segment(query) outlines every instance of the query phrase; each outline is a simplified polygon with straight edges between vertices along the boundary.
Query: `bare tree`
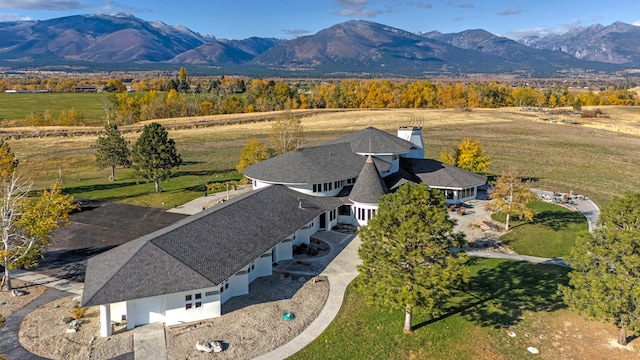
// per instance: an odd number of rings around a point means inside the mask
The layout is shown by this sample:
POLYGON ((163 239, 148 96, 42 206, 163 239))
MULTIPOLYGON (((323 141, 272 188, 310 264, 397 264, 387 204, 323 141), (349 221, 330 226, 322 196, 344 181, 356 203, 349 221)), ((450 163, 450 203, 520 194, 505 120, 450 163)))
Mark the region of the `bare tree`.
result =
POLYGON ((304 138, 303 129, 300 118, 294 116, 291 111, 287 110, 277 117, 275 121, 272 125, 271 134, 271 141, 276 154, 277 155, 282 154, 295 149, 300 146, 304 138))

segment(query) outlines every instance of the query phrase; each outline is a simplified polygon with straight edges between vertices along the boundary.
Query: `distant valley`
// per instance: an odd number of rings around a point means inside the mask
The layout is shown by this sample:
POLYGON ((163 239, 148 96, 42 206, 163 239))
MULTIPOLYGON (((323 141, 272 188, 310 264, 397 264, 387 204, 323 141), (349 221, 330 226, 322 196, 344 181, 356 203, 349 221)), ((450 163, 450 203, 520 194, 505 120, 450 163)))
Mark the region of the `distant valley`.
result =
POLYGON ((633 73, 633 69, 640 69, 640 27, 618 22, 608 26, 598 25, 574 29, 564 34, 524 38, 517 42, 479 29, 450 34, 437 32, 414 33, 368 21, 349 21, 332 26, 315 34, 289 40, 255 37, 239 40, 219 39, 197 33, 183 26, 172 26, 159 22, 149 22, 127 14, 101 15, 79 15, 40 21, 0 22, 0 69, 6 71, 22 69, 74 69, 78 71, 113 70, 174 69, 176 65, 186 66, 200 73, 231 73, 243 75, 322 76, 350 77, 393 76, 401 77, 454 76, 473 74, 507 74, 523 77, 562 77, 604 73, 613 74, 633 73))

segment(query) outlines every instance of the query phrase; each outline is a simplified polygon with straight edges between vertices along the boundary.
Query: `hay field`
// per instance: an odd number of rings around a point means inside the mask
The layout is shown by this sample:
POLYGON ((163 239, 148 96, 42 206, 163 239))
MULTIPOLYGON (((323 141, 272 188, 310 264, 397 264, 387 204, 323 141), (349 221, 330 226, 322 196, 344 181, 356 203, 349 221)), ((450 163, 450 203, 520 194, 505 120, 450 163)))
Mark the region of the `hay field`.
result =
MULTIPOLYGON (((442 149, 453 147, 465 137, 480 140, 485 151, 492 159, 491 172, 498 174, 511 166, 519 167, 523 175, 537 180, 535 186, 552 190, 577 192, 591 197, 600 203, 625 190, 640 190, 640 176, 636 176, 640 168, 640 108, 626 107, 600 107, 609 118, 582 119, 577 115, 552 115, 545 113, 522 111, 518 108, 490 109, 475 109, 471 111, 387 109, 320 112, 300 111, 305 132, 304 146, 311 146, 369 126, 373 126, 391 132, 404 125, 422 126, 427 156, 437 158, 442 149), (565 118, 581 122, 577 125, 561 123, 565 118), (549 122, 552 117, 558 118, 556 123, 549 122)), ((180 167, 181 175, 199 176, 198 181, 205 181, 219 173, 232 171, 239 159, 240 148, 252 137, 268 143, 271 122, 260 120, 260 116, 254 114, 255 121, 232 125, 214 125, 218 117, 159 120, 170 130, 170 135, 176 142, 186 164, 180 167)), ((20 160, 22 170, 36 181, 38 187, 57 179, 61 171, 67 187, 106 182, 106 170, 98 171, 95 166, 93 145, 96 138, 95 134, 69 137, 26 138, 8 141, 20 160)), ((138 135, 139 124, 136 130, 126 133, 125 137, 134 142, 138 135)), ((132 182, 130 172, 120 170, 132 182)), ((224 122, 228 122, 234 117, 226 114, 224 122)), ((135 204, 135 196, 126 200, 135 204)))

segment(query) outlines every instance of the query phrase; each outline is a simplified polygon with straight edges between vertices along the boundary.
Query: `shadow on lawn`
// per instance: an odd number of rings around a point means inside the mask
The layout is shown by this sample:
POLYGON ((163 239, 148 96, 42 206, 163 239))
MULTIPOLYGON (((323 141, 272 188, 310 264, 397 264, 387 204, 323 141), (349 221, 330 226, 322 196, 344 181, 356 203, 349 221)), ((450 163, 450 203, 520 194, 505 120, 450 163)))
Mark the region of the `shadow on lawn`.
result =
POLYGON ((532 224, 540 224, 551 229, 555 231, 561 230, 565 228, 570 224, 577 224, 582 222, 586 224, 586 219, 581 213, 577 212, 555 211, 544 211, 535 215, 532 224))
POLYGON ((115 181, 115 182, 87 185, 72 187, 63 187, 63 194, 69 194, 73 195, 75 194, 89 192, 94 191, 98 191, 116 189, 131 186, 138 185, 139 183, 134 181, 130 182, 119 182, 115 181))
MULTIPOLYGON (((520 322, 525 311, 543 312, 550 312, 566 307, 557 293, 558 284, 567 284, 568 280, 567 274, 569 270, 561 267, 524 262, 504 261, 494 267, 484 268, 471 278, 459 305, 452 307, 448 313, 440 317, 428 320, 415 326, 414 330, 459 313, 468 320, 483 326, 499 328, 512 326, 520 322)), ((472 258, 468 262, 472 264, 480 260, 472 258)))

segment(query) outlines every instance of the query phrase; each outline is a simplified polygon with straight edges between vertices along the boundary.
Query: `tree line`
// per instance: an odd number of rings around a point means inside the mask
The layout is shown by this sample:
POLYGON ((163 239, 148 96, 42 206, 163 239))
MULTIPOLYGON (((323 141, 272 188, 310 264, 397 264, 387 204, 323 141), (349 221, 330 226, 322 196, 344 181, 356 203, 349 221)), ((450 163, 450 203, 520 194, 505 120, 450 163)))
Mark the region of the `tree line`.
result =
MULTIPOLYGON (((372 80, 352 79, 332 81, 248 79, 232 76, 209 78, 188 78, 186 69, 182 68, 175 78, 166 77, 146 78, 130 81, 128 86, 119 78, 109 78, 100 89, 108 94, 102 102, 106 119, 122 125, 148 120, 178 117, 260 112, 293 109, 339 108, 404 108, 421 109, 524 107, 573 107, 578 111, 583 106, 615 105, 640 106, 640 99, 635 91, 630 90, 631 85, 601 86, 598 90, 574 89, 561 85, 540 88, 524 84, 514 85, 504 82, 482 82, 460 83, 435 82, 428 80, 398 80, 376 79, 372 80)), ((27 125, 84 125, 84 119, 81 113, 71 109, 56 117, 46 110, 42 113, 29 114, 26 119, 27 125)))
POLYGON ((290 109, 341 108, 422 108, 426 109, 524 107, 572 107, 579 109, 583 106, 610 105, 640 105, 640 100, 634 91, 612 87, 596 92, 592 91, 572 92, 566 87, 556 87, 544 90, 522 85, 516 87, 495 82, 485 83, 468 83, 439 84, 426 80, 415 81, 365 80, 350 79, 334 83, 320 84, 309 88, 293 87, 285 82, 277 82, 273 80, 255 79, 246 82, 237 78, 221 78, 206 86, 188 93, 171 88, 165 94, 153 89, 145 93, 122 93, 110 95, 105 108, 108 117, 124 124, 145 120, 173 117, 259 112, 290 109))

